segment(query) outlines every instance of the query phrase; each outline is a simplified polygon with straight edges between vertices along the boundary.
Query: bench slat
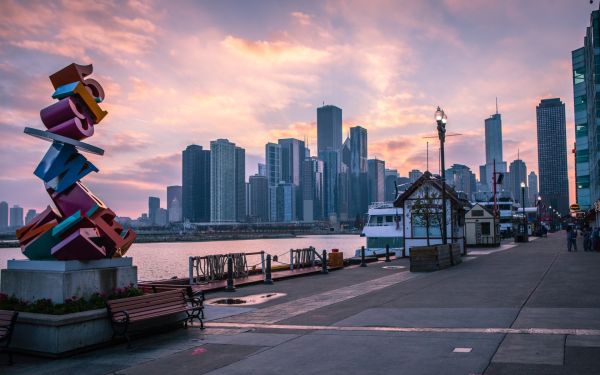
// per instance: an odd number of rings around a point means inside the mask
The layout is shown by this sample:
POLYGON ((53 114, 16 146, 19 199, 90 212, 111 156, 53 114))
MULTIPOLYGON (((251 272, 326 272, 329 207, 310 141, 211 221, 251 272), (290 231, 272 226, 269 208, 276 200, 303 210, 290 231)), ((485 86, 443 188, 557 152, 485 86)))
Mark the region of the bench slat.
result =
POLYGON ((185 302, 181 295, 180 297, 176 298, 164 299, 153 301, 141 301, 137 303, 133 303, 116 305, 111 305, 110 308, 113 312, 126 310, 147 309, 152 308, 156 306, 169 305, 178 304, 182 304, 185 302))

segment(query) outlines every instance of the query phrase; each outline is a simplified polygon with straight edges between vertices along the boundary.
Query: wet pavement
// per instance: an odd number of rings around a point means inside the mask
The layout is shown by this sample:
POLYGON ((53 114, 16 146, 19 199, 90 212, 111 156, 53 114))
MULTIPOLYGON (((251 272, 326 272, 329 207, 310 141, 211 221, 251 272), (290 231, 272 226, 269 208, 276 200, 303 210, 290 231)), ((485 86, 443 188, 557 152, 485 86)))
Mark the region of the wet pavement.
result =
POLYGON ((0 366, 0 374, 11 374, 208 374, 342 373, 351 374, 600 374, 600 253, 568 253, 564 245, 564 232, 524 244, 506 244, 496 251, 485 249, 474 251, 459 266, 432 273, 410 274, 407 259, 369 264, 366 268, 356 267, 319 275, 281 281, 271 285, 256 285, 240 288, 234 293, 211 293, 207 298, 237 298, 264 293, 286 293, 281 297, 251 306, 207 306, 208 329, 201 331, 197 326, 136 339, 131 350, 120 344, 59 360, 50 360, 17 355, 14 367, 0 366), (407 268, 383 268, 392 265, 407 268))

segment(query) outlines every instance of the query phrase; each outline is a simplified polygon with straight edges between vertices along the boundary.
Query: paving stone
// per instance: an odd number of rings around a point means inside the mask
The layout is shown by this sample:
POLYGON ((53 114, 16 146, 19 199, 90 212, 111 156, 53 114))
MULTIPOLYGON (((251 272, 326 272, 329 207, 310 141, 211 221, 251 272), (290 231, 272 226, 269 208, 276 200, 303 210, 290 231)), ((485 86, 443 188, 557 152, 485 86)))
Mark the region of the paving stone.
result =
POLYGON ((561 335, 536 335, 514 334, 508 334, 498 349, 492 360, 493 363, 519 363, 530 364, 563 365, 564 357, 564 348, 565 336, 561 335))

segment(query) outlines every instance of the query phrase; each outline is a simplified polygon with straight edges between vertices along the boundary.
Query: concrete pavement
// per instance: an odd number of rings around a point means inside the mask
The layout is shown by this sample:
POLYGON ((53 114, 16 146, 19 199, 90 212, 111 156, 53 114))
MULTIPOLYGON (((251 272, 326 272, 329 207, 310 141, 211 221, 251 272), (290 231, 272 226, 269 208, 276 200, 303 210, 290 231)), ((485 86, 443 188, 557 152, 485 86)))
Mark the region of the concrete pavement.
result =
POLYGON ((567 253, 563 231, 525 244, 504 247, 499 252, 477 251, 456 267, 428 274, 410 274, 407 259, 369 264, 367 268, 357 267, 320 275, 282 281, 271 286, 261 285, 240 288, 234 293, 211 294, 207 297, 235 297, 268 292, 281 292, 287 295, 255 306, 207 307, 208 329, 202 332, 196 327, 137 339, 130 351, 122 344, 65 359, 51 361, 18 356, 14 367, 0 366, 0 372, 8 374, 45 373, 126 374, 251 374, 300 373, 389 374, 599 374, 600 368, 600 253, 567 253), (406 268, 383 269, 390 264, 406 268))

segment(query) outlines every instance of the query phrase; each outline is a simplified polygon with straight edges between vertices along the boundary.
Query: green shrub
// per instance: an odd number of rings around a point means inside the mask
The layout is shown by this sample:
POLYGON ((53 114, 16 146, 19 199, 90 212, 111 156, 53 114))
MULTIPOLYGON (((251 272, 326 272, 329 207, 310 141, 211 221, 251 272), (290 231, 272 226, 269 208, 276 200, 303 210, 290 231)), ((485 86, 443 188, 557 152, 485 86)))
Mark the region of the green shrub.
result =
POLYGON ((143 290, 134 287, 133 284, 128 287, 113 289, 110 294, 104 293, 94 293, 88 298, 79 298, 75 296, 65 299, 64 303, 55 303, 48 299, 41 299, 33 301, 28 301, 22 300, 14 296, 9 296, 0 292, 0 310, 11 310, 34 313, 60 315, 91 310, 105 308, 107 300, 117 299, 138 296, 143 294, 143 290))

